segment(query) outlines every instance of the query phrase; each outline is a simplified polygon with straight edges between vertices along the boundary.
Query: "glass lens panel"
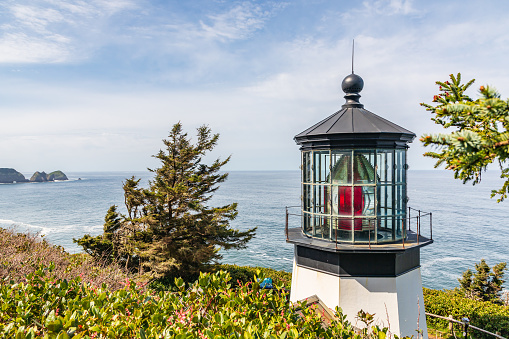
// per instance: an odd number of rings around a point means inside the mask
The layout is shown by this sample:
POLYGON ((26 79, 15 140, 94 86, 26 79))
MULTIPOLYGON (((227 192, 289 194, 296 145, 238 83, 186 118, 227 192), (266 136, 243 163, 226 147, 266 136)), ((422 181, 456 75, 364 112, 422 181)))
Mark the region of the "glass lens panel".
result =
MULTIPOLYGON (((372 216, 376 215, 375 210, 375 187, 373 186, 363 186, 365 187, 361 187, 362 191, 361 201, 362 205, 362 209, 361 214, 364 215, 372 216)), ((354 190, 358 189, 358 187, 354 187, 354 190)), ((357 199, 357 198, 354 194, 354 198, 357 199)), ((356 202, 354 205, 358 204, 356 202)))
POLYGON ((405 170, 404 166, 406 163, 406 151, 404 150, 396 150, 395 153, 395 176, 396 182, 400 183, 404 182, 405 176, 404 177, 405 170))
POLYGON ((318 219, 314 214, 312 219, 313 225, 313 237, 317 237, 321 238, 321 230, 319 226, 319 221, 318 219))
POLYGON ((378 235, 379 240, 382 240, 384 237, 383 232, 387 230, 387 218, 385 217, 378 217, 377 229, 378 235))
POLYGON ((333 186, 332 191, 332 213, 335 215, 346 216, 375 215, 375 187, 363 186, 333 186))
MULTIPOLYGON (((352 193, 352 186, 333 186, 332 191, 332 195, 331 199, 332 205, 332 214, 336 215, 345 216, 353 216, 353 209, 354 205, 352 201, 354 197, 352 193)), ((355 187, 356 191, 362 192, 362 187, 355 187)))
POLYGON ((354 221, 354 231, 355 229, 354 240, 356 242, 370 242, 375 243, 376 241, 375 229, 376 229, 376 218, 355 218, 354 221))
POLYGON ((352 168, 351 161, 352 151, 341 151, 334 150, 332 153, 332 184, 350 184, 352 181, 352 168))
POLYGON ((330 197, 329 190, 330 186, 326 185, 315 185, 314 188, 314 213, 329 214, 330 212, 330 197))
POLYGON ((403 224, 404 218, 398 216, 398 217, 395 218, 395 225, 394 240, 399 240, 402 238, 403 230, 403 224))
POLYGON ((304 211, 308 211, 311 212, 313 207, 312 202, 312 185, 304 184, 303 185, 303 207, 304 211))
POLYGON ((354 151, 354 171, 353 175, 355 184, 370 184, 375 182, 375 151, 354 151))
POLYGON ((392 183, 393 155, 394 150, 377 150, 377 169, 378 181, 382 183, 392 183))
POLYGON ((314 157, 313 168, 314 178, 315 183, 323 183, 328 182, 329 178, 330 168, 330 155, 329 151, 313 151, 314 157))
POLYGON ((379 186, 378 187, 378 215, 383 216, 391 215, 394 213, 393 210, 393 186, 385 185, 381 185, 379 186))
POLYGON ((314 232, 314 237, 322 238, 328 240, 330 236, 330 222, 329 217, 321 216, 316 216, 315 214, 314 221, 315 221, 314 228, 315 234, 314 232))
POLYGON ((406 150, 402 150, 402 161, 403 167, 402 176, 402 180, 400 180, 404 183, 406 183, 407 169, 408 169, 407 160, 406 158, 407 154, 406 150))
POLYGON ((405 199, 406 199, 404 190, 405 186, 403 185, 396 185, 395 188, 396 193, 395 196, 395 214, 400 215, 405 214, 406 210, 406 206, 405 199))
POLYGON ((311 182, 311 157, 310 152, 303 152, 302 155, 302 178, 303 182, 311 182))
POLYGON ((303 229, 304 233, 310 236, 312 235, 312 225, 311 220, 312 222, 311 216, 310 214, 304 213, 303 216, 303 229))
POLYGON ((340 218, 337 217, 333 218, 333 240, 342 241, 346 241, 351 242, 353 238, 352 237, 352 230, 353 220, 350 218, 340 218))
POLYGON ((394 217, 391 216, 387 217, 380 217, 378 223, 378 229, 377 234, 378 242, 388 242, 393 241, 393 218, 394 217))

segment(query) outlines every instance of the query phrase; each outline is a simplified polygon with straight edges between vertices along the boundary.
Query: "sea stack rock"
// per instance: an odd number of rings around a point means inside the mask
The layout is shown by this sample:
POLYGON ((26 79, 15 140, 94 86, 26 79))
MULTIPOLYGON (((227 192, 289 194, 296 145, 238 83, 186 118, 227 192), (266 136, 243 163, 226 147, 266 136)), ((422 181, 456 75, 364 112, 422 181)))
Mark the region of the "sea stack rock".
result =
POLYGON ((42 172, 36 171, 32 176, 30 179, 31 182, 43 182, 48 181, 47 179, 47 175, 44 171, 42 172))
POLYGON ((47 175, 48 181, 61 180, 68 180, 68 178, 62 171, 58 170, 52 172, 47 175))
POLYGON ((16 182, 17 183, 21 182, 25 182, 29 181, 24 177, 24 175, 14 169, 10 168, 0 168, 0 183, 12 183, 16 182))
POLYGON ((43 182, 59 180, 68 180, 67 176, 61 171, 58 170, 47 174, 43 171, 43 172, 36 171, 32 176, 30 179, 31 182, 43 182))

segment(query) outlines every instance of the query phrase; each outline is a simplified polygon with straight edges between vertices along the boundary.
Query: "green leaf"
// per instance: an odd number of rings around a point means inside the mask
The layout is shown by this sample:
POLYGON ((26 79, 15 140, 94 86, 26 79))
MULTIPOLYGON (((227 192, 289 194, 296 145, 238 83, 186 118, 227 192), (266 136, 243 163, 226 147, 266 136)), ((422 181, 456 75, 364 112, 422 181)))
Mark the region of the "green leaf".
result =
POLYGON ((97 325, 95 325, 91 327, 90 326, 89 330, 95 332, 99 332, 101 331, 101 327, 97 325))
POLYGON ((289 331, 290 336, 293 338, 299 338, 299 334, 298 332, 295 328, 291 328, 289 331))
POLYGON ((62 331, 61 331, 56 338, 57 339, 70 339, 70 336, 66 333, 68 332, 62 331))
POLYGON ((63 329, 64 325, 63 321, 62 320, 60 316, 59 318, 55 320, 50 322, 46 322, 46 327, 50 333, 57 333, 61 331, 63 329))

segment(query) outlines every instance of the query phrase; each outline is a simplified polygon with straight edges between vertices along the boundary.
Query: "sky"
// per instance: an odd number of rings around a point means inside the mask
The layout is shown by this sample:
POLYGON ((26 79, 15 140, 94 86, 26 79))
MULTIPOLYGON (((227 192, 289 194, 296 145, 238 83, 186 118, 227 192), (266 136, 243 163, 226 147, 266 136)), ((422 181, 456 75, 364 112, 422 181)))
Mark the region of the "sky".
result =
POLYGON ((340 81, 351 72, 351 45, 355 38, 355 72, 365 80, 361 100, 368 110, 414 132, 418 136, 410 146, 408 162, 411 169, 432 169, 434 161, 421 156, 426 151, 417 140, 422 134, 440 132, 441 128, 430 121, 431 114, 418 104, 430 101, 438 91, 435 81, 448 79, 448 74, 461 72, 463 79, 477 79, 468 94, 475 98, 480 85, 488 84, 497 88, 505 99, 509 96, 509 2, 468 0, 448 1, 369 0, 365 1, 247 1, 207 0, 186 1, 126 0, 1 0, 0 5, 0 167, 14 168, 21 172, 48 171, 140 171, 159 166, 152 155, 157 153, 173 124, 180 121, 190 136, 194 136, 197 127, 204 124, 220 135, 219 144, 205 160, 233 156, 225 170, 297 170, 300 164, 299 148, 292 137, 340 109, 344 101, 340 81))

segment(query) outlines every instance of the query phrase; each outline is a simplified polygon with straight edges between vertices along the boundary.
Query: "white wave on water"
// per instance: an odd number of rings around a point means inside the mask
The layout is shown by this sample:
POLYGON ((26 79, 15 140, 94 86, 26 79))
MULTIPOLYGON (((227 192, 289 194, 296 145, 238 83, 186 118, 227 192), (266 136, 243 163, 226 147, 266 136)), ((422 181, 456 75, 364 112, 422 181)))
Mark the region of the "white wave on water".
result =
POLYGON ((14 221, 12 220, 0 219, 0 227, 4 228, 17 230, 24 231, 35 231, 35 233, 37 233, 41 235, 45 235, 53 231, 53 229, 49 227, 37 225, 28 224, 28 223, 14 221))
POLYGON ((421 272, 423 276, 424 284, 427 287, 428 284, 432 283, 433 280, 438 281, 447 281, 451 285, 447 287, 450 288, 455 284, 457 278, 459 278, 459 272, 452 270, 443 270, 442 267, 449 267, 455 264, 450 264, 455 262, 459 263, 463 262, 466 258, 454 256, 448 256, 450 257, 445 257, 421 261, 421 272))
POLYGON ((443 265, 449 266, 451 262, 461 262, 465 260, 465 258, 461 257, 442 257, 444 258, 430 259, 429 259, 423 262, 421 262, 421 270, 426 272, 433 269, 431 268, 433 267, 443 265))
POLYGON ((444 258, 439 258, 430 260, 426 262, 423 266, 430 266, 439 263, 457 261, 461 261, 465 259, 462 257, 442 257, 444 258))
POLYGON ((0 219, 0 227, 8 229, 13 229, 19 231, 27 231, 37 233, 41 235, 53 234, 58 233, 64 233, 68 234, 70 230, 71 231, 80 231, 77 233, 97 233, 96 231, 103 229, 103 225, 95 225, 91 226, 75 225, 53 226, 53 227, 39 225, 35 225, 27 223, 4 219, 0 219))

